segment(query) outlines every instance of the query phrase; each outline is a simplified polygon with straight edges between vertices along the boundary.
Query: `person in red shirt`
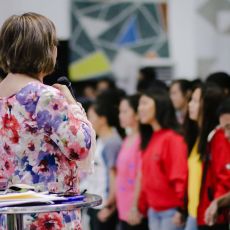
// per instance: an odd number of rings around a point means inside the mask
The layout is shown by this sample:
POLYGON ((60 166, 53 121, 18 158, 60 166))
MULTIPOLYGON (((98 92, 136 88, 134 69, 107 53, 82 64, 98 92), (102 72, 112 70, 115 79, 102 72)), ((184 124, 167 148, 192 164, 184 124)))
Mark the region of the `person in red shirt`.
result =
MULTIPOLYGON (((208 208, 205 213, 205 220, 206 224, 210 226, 214 225, 217 219, 218 213, 222 207, 224 207, 229 206, 230 202, 230 192, 228 192, 228 193, 212 201, 212 202, 208 208)), ((225 136, 228 140, 229 147, 228 145, 229 152, 230 150, 230 97, 229 97, 224 100, 224 101, 220 106, 218 110, 219 119, 220 127, 221 128, 223 129, 225 133, 225 136)), ((230 168, 230 164, 226 166, 228 166, 229 170, 230 168)), ((230 156, 230 152, 229 153, 230 156)))
POLYGON ((141 183, 141 190, 139 200, 139 211, 144 215, 148 215, 149 228, 152 230, 176 230, 183 229, 182 224, 181 215, 178 210, 183 209, 184 205, 184 198, 186 193, 187 181, 187 146, 182 136, 174 130, 176 130, 178 126, 176 120, 174 110, 167 91, 154 89, 144 92, 140 98, 138 110, 141 124, 146 125, 141 128, 141 133, 142 137, 141 142, 141 146, 143 151, 141 183))
MULTIPOLYGON (((190 151, 197 145, 198 161, 200 162, 201 170, 201 176, 195 180, 191 181, 192 168, 189 168, 189 179, 188 184, 190 185, 188 191, 189 191, 194 187, 194 183, 199 183, 200 185, 196 195, 198 199, 197 205, 195 211, 195 216, 194 220, 199 230, 228 230, 228 210, 222 210, 218 215, 216 224, 212 226, 208 226, 205 222, 205 211, 213 200, 218 198, 227 193, 230 189, 230 150, 228 141, 225 136, 223 129, 217 128, 218 122, 217 109, 224 97, 223 90, 216 85, 208 83, 200 86, 195 89, 192 95, 192 98, 189 104, 189 113, 190 121, 192 122, 188 128, 187 140, 190 151), (192 130, 192 126, 195 128, 192 130)), ((189 193, 188 202, 189 217, 186 226, 185 230, 196 229, 190 227, 192 214, 190 207, 191 207, 190 202, 195 200, 194 193, 189 193)))

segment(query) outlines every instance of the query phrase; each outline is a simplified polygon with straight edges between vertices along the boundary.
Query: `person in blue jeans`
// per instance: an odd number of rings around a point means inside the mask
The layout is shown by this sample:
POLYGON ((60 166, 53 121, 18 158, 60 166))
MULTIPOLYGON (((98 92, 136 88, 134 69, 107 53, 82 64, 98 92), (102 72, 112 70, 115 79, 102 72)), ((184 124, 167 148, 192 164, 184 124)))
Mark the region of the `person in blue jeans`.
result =
POLYGON ((181 227, 183 226, 179 227, 173 224, 172 220, 178 211, 176 209, 172 209, 159 212, 158 210, 157 212, 152 209, 149 209, 148 212, 148 217, 149 229, 152 230, 160 230, 158 229, 167 230, 182 230, 185 228, 181 227))
POLYGON ((197 219, 191 216, 190 216, 187 218, 185 230, 198 230, 197 223, 197 219))
POLYGON ((184 199, 186 195, 187 181, 187 147, 184 139, 177 131, 178 124, 176 120, 174 111, 167 91, 159 89, 150 89, 142 93, 139 101, 138 112, 141 125, 144 126, 140 129, 141 139, 142 158, 141 181, 141 189, 138 204, 138 208, 141 214, 148 216, 149 228, 151 230, 183 230, 183 217, 181 211, 184 209, 185 205, 184 199), (148 137, 146 130, 142 129, 144 127, 149 127, 150 131, 150 135, 148 137))

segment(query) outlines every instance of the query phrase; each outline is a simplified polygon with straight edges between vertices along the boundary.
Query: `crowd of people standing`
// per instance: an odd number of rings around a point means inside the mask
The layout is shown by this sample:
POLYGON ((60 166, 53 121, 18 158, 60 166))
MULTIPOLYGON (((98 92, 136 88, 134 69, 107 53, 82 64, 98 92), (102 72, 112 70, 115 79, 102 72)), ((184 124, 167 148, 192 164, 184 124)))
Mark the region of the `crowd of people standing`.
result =
MULTIPOLYGON (((137 89, 137 93, 133 95, 127 95, 119 89, 114 88, 102 91, 89 105, 88 116, 96 131, 98 138, 95 165, 97 176, 91 191, 98 189, 103 190, 104 204, 92 214, 90 209, 89 214, 91 222, 91 229, 118 229, 183 230, 212 229, 225 230, 229 229, 228 215, 229 211, 227 207, 230 189, 230 137, 229 133, 230 125, 230 76, 222 72, 213 73, 203 82, 199 80, 190 81, 185 79, 177 79, 168 86, 163 82, 154 78, 150 80, 144 76, 145 73, 154 74, 146 67, 139 73, 143 75, 139 78, 137 89)), ((84 185, 91 184, 87 177, 82 179, 84 185)))

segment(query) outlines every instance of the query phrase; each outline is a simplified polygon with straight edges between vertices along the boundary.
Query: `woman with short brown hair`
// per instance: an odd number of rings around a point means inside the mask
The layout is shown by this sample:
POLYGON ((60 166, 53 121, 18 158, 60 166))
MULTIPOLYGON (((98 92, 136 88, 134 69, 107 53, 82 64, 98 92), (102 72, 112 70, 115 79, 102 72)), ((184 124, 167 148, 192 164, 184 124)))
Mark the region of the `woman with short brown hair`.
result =
MULTIPOLYGON (((0 67, 8 74, 0 84, 0 179, 6 181, 8 185, 23 183, 24 184, 34 185, 35 188, 55 193, 64 192, 79 193, 79 180, 78 173, 80 166, 88 171, 91 164, 90 157, 93 150, 95 139, 95 135, 90 123, 87 119, 85 113, 80 104, 75 101, 67 87, 57 84, 53 87, 44 85, 42 80, 45 76, 53 71, 55 65, 57 53, 57 39, 54 24, 47 18, 41 15, 34 13, 26 13, 19 16, 15 15, 6 20, 1 29, 0 34, 0 67)), ((48 213, 25 215, 24 220, 25 225, 23 229, 81 229, 79 211, 74 211, 70 212, 48 213)), ((4 214, 0 218, 0 229, 6 229, 4 214)))
POLYGON ((4 24, 1 31, 0 44, 0 52, 1 54, 0 59, 1 67, 5 72, 20 73, 28 74, 34 77, 38 77, 39 74, 43 73, 48 74, 52 72, 54 68, 56 60, 55 59, 57 42, 56 33, 55 27, 52 21, 48 20, 46 17, 39 15, 35 13, 27 13, 20 16, 15 15, 10 17, 4 24))

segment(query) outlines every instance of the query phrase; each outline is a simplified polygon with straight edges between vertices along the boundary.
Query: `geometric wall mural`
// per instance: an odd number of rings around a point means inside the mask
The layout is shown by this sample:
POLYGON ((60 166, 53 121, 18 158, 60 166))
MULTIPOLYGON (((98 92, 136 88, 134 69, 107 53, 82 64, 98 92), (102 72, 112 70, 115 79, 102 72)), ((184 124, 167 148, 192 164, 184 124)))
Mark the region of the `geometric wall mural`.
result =
MULTIPOLYGON (((208 23, 209 23, 213 26, 218 30, 218 19, 219 15, 222 12, 226 13, 227 11, 229 14, 230 8, 230 1, 228 0, 219 0, 217 1, 213 0, 209 0, 203 3, 198 9, 199 14, 205 19, 206 19, 208 23)), ((229 20, 224 24, 228 23, 228 27, 229 25, 229 20)))
POLYGON ((71 25, 70 54, 69 76, 72 81, 84 80, 100 76, 104 74, 112 72, 113 63, 120 52, 128 52, 141 58, 169 58, 168 30, 167 25, 167 3, 146 2, 138 1, 112 1, 108 2, 104 1, 76 0, 72 0, 71 5, 71 25))
POLYGON ((206 78, 208 74, 212 72, 219 71, 225 71, 230 73, 230 0, 208 0, 204 1, 196 1, 197 6, 195 6, 197 10, 196 27, 196 31, 197 59, 198 59, 197 63, 198 75, 206 78))

